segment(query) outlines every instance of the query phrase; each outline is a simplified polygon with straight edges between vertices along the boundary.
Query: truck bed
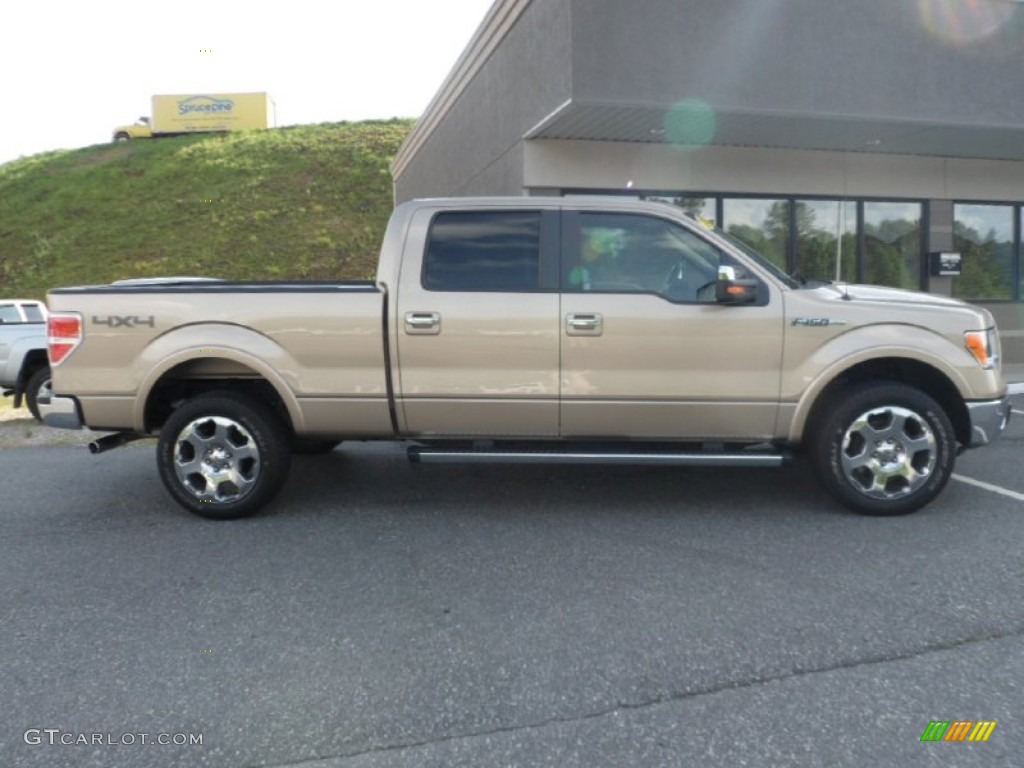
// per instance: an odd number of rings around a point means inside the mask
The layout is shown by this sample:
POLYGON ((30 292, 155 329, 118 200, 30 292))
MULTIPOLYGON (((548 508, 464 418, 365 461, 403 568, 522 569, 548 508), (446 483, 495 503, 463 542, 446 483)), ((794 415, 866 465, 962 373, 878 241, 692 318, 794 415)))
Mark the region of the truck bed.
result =
POLYGON ((83 343, 72 353, 76 363, 72 370, 58 366, 54 379, 55 394, 70 390, 79 397, 84 423, 93 428, 147 430, 144 401, 154 387, 167 381, 246 376, 267 380, 277 389, 297 434, 369 437, 392 434, 383 326, 386 295, 373 281, 299 282, 239 282, 174 278, 161 280, 126 281, 109 285, 55 289, 49 296, 53 311, 74 310, 83 316, 83 343))

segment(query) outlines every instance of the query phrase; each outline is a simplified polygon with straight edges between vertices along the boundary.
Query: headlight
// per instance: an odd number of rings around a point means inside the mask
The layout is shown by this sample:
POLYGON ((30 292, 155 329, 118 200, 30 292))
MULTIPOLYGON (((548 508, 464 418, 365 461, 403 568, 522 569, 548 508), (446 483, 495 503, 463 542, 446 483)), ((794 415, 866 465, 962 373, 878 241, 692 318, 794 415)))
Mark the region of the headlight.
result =
POLYGON ((975 358, 983 368, 989 370, 995 368, 999 363, 998 344, 995 327, 980 331, 969 331, 965 333, 965 344, 967 349, 975 358))

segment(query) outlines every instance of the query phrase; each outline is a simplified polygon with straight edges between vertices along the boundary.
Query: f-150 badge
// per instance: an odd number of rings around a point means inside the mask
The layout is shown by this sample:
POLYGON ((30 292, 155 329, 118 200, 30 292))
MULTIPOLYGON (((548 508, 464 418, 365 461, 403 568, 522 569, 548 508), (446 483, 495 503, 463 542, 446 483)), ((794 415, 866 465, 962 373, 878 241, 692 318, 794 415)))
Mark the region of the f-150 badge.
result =
POLYGON ((791 326, 824 327, 842 325, 846 325, 847 321, 827 318, 818 318, 796 317, 791 322, 791 326))

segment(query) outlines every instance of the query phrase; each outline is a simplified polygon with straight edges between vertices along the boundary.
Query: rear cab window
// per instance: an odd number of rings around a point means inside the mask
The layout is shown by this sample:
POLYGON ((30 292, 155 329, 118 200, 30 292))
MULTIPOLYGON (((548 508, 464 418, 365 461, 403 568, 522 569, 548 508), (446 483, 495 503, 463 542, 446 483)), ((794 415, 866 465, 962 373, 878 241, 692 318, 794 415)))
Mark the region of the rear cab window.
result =
POLYGON ((35 303, 27 303, 22 306, 26 318, 26 322, 31 323, 44 323, 46 318, 40 305, 35 303))

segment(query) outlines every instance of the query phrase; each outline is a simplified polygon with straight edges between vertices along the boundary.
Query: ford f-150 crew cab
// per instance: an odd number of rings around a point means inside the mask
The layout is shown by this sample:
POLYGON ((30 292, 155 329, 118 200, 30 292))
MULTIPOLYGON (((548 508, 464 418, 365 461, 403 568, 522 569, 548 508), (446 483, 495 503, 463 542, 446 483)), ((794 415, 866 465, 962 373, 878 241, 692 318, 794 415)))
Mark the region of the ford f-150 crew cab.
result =
POLYGON ((417 461, 615 463, 744 467, 781 465, 793 452, 804 452, 825 487, 844 504, 866 514, 908 513, 932 500, 948 482, 958 450, 987 444, 1001 433, 1011 414, 1000 370, 998 338, 991 313, 950 298, 872 286, 803 283, 732 239, 668 205, 630 201, 524 198, 413 201, 397 207, 384 236, 376 281, 261 283, 174 279, 55 289, 50 293, 49 346, 55 393, 43 409, 46 424, 115 431, 91 444, 95 453, 140 436, 156 436, 160 479, 177 502, 198 515, 224 519, 250 514, 271 500, 284 484, 293 452, 329 450, 341 440, 404 440, 417 461))

